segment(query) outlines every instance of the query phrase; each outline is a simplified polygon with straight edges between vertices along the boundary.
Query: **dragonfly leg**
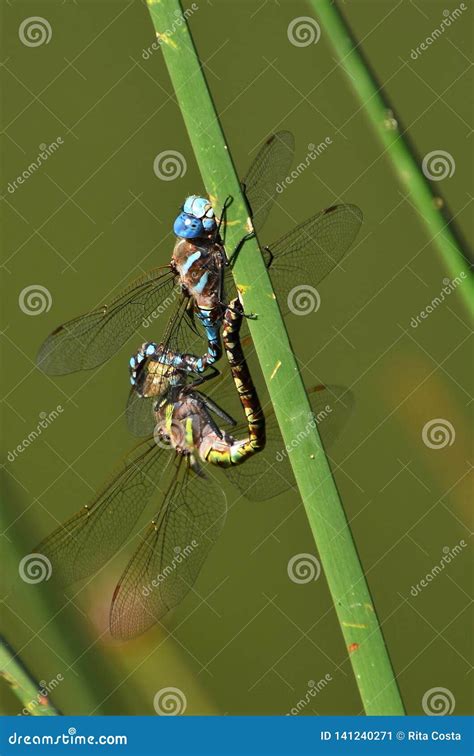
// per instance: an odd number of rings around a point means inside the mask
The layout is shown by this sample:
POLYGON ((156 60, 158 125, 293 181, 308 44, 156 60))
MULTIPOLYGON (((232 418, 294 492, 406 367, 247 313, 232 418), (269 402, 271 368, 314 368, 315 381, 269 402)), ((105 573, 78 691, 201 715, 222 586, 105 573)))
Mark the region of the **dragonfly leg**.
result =
POLYGON ((207 381, 213 379, 219 375, 220 375, 220 370, 213 365, 208 365, 208 374, 197 374, 197 377, 193 381, 190 388, 198 387, 197 386, 201 385, 207 381))
POLYGON ((227 263, 231 268, 235 264, 235 260, 236 260, 240 252, 246 241, 247 241, 255 237, 255 231, 252 231, 243 236, 238 243, 228 259, 227 263))
POLYGON ((229 304, 227 305, 221 302, 219 304, 223 306, 227 309, 236 314, 247 319, 254 320, 258 319, 258 315, 254 313, 247 313, 238 311, 229 304))
POLYGON ((221 238, 220 232, 222 227, 224 224, 224 237, 225 235, 225 223, 227 212, 228 207, 232 204, 234 198, 230 195, 228 195, 224 202, 220 216, 219 223, 215 231, 214 238, 214 244, 221 238))
POLYGON ((221 440, 224 435, 223 431, 221 430, 212 416, 205 402, 197 392, 195 395, 194 395, 200 406, 203 413, 212 429, 221 440))
POLYGON ((274 259, 274 255, 271 250, 268 246, 264 246, 264 251, 268 253, 269 257, 265 259, 265 263, 267 270, 270 268, 272 264, 274 259))
POLYGON ((209 397, 209 396, 202 394, 198 391, 194 392, 201 398, 204 404, 208 410, 213 412, 219 417, 225 421, 229 425, 233 426, 237 425, 237 421, 224 410, 209 397))

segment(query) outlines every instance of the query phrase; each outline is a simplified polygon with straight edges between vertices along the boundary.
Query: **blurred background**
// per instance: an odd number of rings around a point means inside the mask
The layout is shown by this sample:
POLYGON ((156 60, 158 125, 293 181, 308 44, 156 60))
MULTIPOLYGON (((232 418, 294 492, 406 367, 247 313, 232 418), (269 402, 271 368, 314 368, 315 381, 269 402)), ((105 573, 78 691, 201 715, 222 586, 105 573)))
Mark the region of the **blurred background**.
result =
MULTIPOLYGON (((155 37, 145 4, 139 1, 3 3, 2 7, 3 172, 1 181, 3 246, 2 349, 2 631, 38 680, 50 685, 52 701, 66 714, 155 714, 154 698, 163 688, 178 688, 184 697, 186 714, 287 714, 304 698, 300 714, 359 714, 361 705, 324 577, 299 585, 288 578, 288 563, 296 554, 318 555, 296 489, 267 502, 249 502, 226 484, 229 513, 225 530, 202 571, 194 592, 164 622, 133 642, 117 643, 107 633, 108 610, 115 581, 124 565, 124 553, 93 579, 57 595, 47 582, 28 584, 19 577, 19 561, 60 522, 82 507, 133 443, 122 417, 128 389, 128 357, 142 341, 161 336, 144 330, 99 370, 52 379, 35 369, 35 357, 42 340, 61 322, 107 301, 136 275, 169 261, 173 243, 172 222, 185 195, 204 191, 160 50, 148 51, 155 37), (27 46, 18 30, 31 15, 47 19, 52 37, 43 44, 27 46), (174 180, 163 180, 154 171, 155 157, 165 149, 181 152, 184 168, 174 180), (57 143, 45 162, 21 184, 16 179, 51 143, 57 143), (32 442, 24 442, 41 421, 46 425, 32 442), (27 294, 39 290, 36 307, 27 294), (307 692, 325 678, 316 695, 307 692)), ((354 248, 320 288, 321 306, 312 315, 287 317, 287 324, 307 385, 325 382, 349 387, 355 398, 354 410, 330 453, 332 466, 369 583, 408 713, 423 714, 422 698, 435 687, 449 690, 455 714, 470 713, 471 663, 469 503, 471 358, 468 315, 458 292, 453 292, 423 320, 420 315, 446 285, 446 270, 417 213, 399 183, 322 30, 319 42, 301 48, 289 42, 288 27, 295 17, 315 15, 306 3, 198 0, 189 22, 236 165, 243 175, 264 139, 280 128, 295 133, 297 163, 305 160, 311 144, 328 146, 279 196, 261 239, 267 244, 319 209, 346 200, 362 207, 365 221, 354 248), (415 587, 455 548, 455 554, 419 592, 415 587), (434 419, 442 429, 436 437, 428 435, 434 419)), ((419 54, 411 53, 441 24, 446 5, 440 2, 359 2, 340 6, 421 159, 431 151, 448 151, 456 169, 434 185, 446 200, 458 231, 469 238, 472 215, 472 140, 472 8, 419 54)), ((4 681, 0 684, 2 712, 14 714, 22 708, 4 681)))

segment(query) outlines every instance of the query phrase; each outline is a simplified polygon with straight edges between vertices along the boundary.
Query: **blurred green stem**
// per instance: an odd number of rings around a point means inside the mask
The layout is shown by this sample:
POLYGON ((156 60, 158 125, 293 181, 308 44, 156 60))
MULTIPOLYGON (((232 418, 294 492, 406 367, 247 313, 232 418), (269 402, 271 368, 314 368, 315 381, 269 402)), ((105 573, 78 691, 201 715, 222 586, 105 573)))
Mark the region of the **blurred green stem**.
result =
POLYGON ((454 279, 462 274, 468 276, 457 290, 469 312, 472 312, 474 302, 472 280, 466 259, 441 210, 444 202, 434 194, 414 155, 398 124, 397 119, 379 86, 372 75, 361 54, 343 17, 333 0, 308 0, 322 23, 322 33, 328 37, 337 55, 338 63, 345 72, 366 114, 385 148, 385 152, 402 185, 406 188, 409 198, 441 255, 450 278, 454 279))
POLYGON ((0 636, 0 676, 4 678, 23 705, 24 710, 30 715, 35 716, 55 716, 61 714, 50 702, 47 692, 42 690, 41 686, 31 675, 4 638, 0 636))
MULTIPOLYGON (((255 238, 246 242, 233 267, 234 277, 246 311, 259 314, 249 325, 255 348, 287 449, 292 449, 289 457, 329 586, 365 709, 368 714, 404 714, 403 706, 369 591, 333 477, 321 444, 318 432, 258 243, 255 238)), ((252 227, 245 198, 185 19, 178 0, 148 0, 152 20, 207 191, 218 213, 228 195, 233 197, 226 229, 226 245, 230 251, 252 227)))

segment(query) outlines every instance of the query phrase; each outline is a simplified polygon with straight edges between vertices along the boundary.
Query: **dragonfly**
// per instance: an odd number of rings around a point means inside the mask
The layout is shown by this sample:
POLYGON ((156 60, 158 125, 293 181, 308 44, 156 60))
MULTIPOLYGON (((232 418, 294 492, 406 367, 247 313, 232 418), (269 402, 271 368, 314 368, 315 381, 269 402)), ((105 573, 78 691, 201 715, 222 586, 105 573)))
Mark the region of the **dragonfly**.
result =
MULTIPOLYGON (((56 328, 40 347, 36 363, 49 375, 59 375, 99 366, 112 357, 131 336, 145 326, 155 323, 161 327, 166 312, 166 323, 160 349, 178 355, 188 355, 184 365, 190 370, 203 371, 221 357, 220 333, 231 276, 223 242, 220 234, 223 212, 218 224, 208 199, 193 195, 187 198, 174 224, 177 239, 170 264, 150 271, 133 282, 109 304, 73 319, 56 328), (202 337, 196 325, 196 319, 202 323, 207 339, 207 350, 203 357, 197 345, 202 337)), ((274 288, 284 313, 288 312, 288 295, 295 286, 303 283, 316 287, 339 263, 353 243, 361 226, 362 213, 356 205, 340 204, 323 210, 299 225, 276 242, 266 247, 266 259, 274 288)), ((276 199, 278 185, 288 173, 294 153, 294 138, 290 132, 282 131, 271 136, 259 151, 242 183, 254 228, 259 234, 276 199)))
MULTIPOLYGON (((54 577, 65 586, 94 574, 122 549, 151 501, 158 500, 158 506, 150 523, 141 532, 138 546, 131 556, 113 593, 109 620, 111 635, 126 641, 145 632, 181 602, 192 588, 206 559, 224 527, 227 510, 226 497, 216 473, 219 467, 244 495, 254 499, 268 499, 291 486, 290 464, 274 417, 266 419, 245 358, 239 334, 243 314, 238 302, 232 302, 224 315, 223 340, 230 369, 229 383, 239 401, 246 420, 239 424, 220 406, 196 387, 202 379, 199 375, 195 379, 186 371, 167 372, 168 390, 157 396, 153 409, 155 425, 153 434, 142 440, 126 457, 123 463, 92 501, 47 537, 35 550, 51 560, 54 577), (263 463, 250 469, 260 459, 263 463)), ((324 388, 320 387, 310 394, 313 411, 318 413, 324 388)), ((146 390, 152 395, 157 385, 151 382, 146 390)), ((344 390, 333 387, 332 392, 342 394, 344 390)), ((154 367, 160 372, 161 363, 154 367)))
POLYGON ((152 521, 149 531, 132 557, 115 591, 112 603, 110 625, 114 635, 125 637, 139 633, 173 606, 190 587, 201 563, 221 526, 225 508, 223 496, 204 470, 204 466, 230 467, 239 465, 265 448, 265 418, 240 343, 239 334, 243 312, 237 298, 225 313, 223 339, 232 378, 246 416, 247 437, 240 439, 219 427, 216 416, 231 426, 236 422, 222 409, 198 391, 186 372, 176 371, 172 380, 168 371, 168 389, 165 396, 160 395, 154 408, 156 426, 153 435, 130 454, 123 469, 92 503, 55 531, 37 549, 49 559, 55 572, 68 582, 84 577, 104 564, 120 546, 136 522, 152 493, 161 490, 164 494, 160 509, 152 521), (144 601, 143 591, 136 591, 141 580, 144 588, 167 568, 167 561, 176 562, 177 549, 194 546, 185 562, 185 569, 150 593, 151 601, 144 601))

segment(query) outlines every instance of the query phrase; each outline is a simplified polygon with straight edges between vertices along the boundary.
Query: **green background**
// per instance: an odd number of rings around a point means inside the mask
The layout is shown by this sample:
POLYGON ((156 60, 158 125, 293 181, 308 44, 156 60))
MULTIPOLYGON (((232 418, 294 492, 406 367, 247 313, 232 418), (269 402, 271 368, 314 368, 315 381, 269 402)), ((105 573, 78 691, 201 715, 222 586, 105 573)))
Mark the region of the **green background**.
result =
MULTIPOLYGON (((185 195, 203 189, 159 49, 146 60, 141 54, 155 39, 145 4, 128 2, 2 3, 3 170, 1 179, 3 260, 2 343, 3 448, 2 629, 38 680, 63 677, 52 698, 65 714, 152 714, 155 692, 172 685, 185 693, 188 714, 285 714, 307 695, 308 683, 331 675, 331 682, 303 708, 302 714, 358 714, 362 709, 323 574, 317 581, 298 586, 288 578, 287 564, 296 553, 316 553, 297 490, 264 503, 248 502, 226 486, 230 511, 224 533, 204 567, 193 594, 158 627, 127 645, 112 641, 107 632, 108 606, 125 554, 86 585, 56 597, 46 583, 28 586, 18 577, 18 563, 53 527, 85 504, 132 442, 122 417, 128 386, 127 359, 141 341, 160 335, 144 331, 99 370, 52 380, 33 366, 39 344, 56 325, 111 298, 130 278, 169 260, 173 242, 171 223, 185 195), (53 31, 50 43, 34 48, 23 46, 17 32, 22 21, 32 15, 46 17, 53 31), (187 161, 186 175, 165 183, 153 173, 153 160, 163 150, 178 150, 187 161), (52 303, 49 311, 33 317, 19 308, 19 293, 30 284, 47 287, 52 303), (13 194, 6 188, 38 155, 39 145, 60 138, 65 144, 13 194), (13 463, 7 456, 58 403, 65 410, 13 463)), ((366 218, 357 243, 338 269, 319 288, 321 306, 315 314, 286 320, 308 386, 322 381, 349 386, 357 401, 348 425, 329 455, 380 618, 408 713, 421 713, 424 692, 442 686, 454 695, 456 715, 470 712, 469 551, 468 547, 416 598, 409 591, 442 559, 443 549, 468 540, 470 354, 468 317, 455 292, 414 330, 409 324, 441 291, 446 272, 412 205, 405 196, 322 32, 318 43, 301 49, 289 43, 286 29, 293 18, 314 14, 304 3, 248 2, 201 2, 189 22, 236 163, 243 174, 266 136, 283 127, 296 134, 296 163, 306 159, 309 143, 333 142, 278 198, 262 239, 267 243, 322 207, 346 200, 360 205, 366 218), (422 442, 422 427, 433 418, 444 418, 454 427, 455 441, 442 449, 430 449, 422 442)), ((341 7, 420 156, 441 148, 454 157, 455 175, 435 184, 447 201, 459 230, 468 237, 471 215, 471 83, 469 75, 471 9, 414 62, 409 55, 444 19, 442 2, 347 2, 341 7)), ((11 692, 2 684, 2 711, 15 714, 21 708, 11 692)))

